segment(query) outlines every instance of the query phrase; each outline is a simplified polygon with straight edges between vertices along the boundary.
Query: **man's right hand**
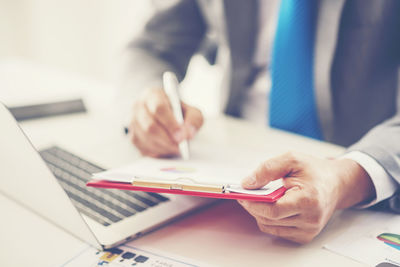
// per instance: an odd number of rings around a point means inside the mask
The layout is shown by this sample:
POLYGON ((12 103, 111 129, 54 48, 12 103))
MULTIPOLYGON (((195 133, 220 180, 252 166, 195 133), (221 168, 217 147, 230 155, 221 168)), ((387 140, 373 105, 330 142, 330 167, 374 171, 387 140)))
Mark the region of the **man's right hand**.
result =
POLYGON ((203 123, 203 117, 201 112, 196 108, 181 102, 184 119, 184 125, 179 125, 175 119, 168 98, 162 89, 151 89, 144 92, 138 101, 134 105, 134 111, 133 118, 129 127, 129 132, 132 143, 136 146, 143 155, 154 157, 166 157, 179 155, 179 150, 178 145, 182 140, 193 138, 203 123))

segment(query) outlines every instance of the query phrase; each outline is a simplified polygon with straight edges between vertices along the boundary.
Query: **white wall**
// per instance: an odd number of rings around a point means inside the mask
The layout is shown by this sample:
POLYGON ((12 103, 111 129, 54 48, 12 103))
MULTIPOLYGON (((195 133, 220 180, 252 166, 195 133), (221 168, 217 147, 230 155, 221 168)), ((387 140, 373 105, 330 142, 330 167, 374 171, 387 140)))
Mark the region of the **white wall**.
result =
POLYGON ((0 0, 0 58, 11 57, 20 57, 93 77, 101 80, 110 81, 116 58, 133 34, 139 30, 147 16, 151 13, 150 1, 128 0, 63 0, 59 1, 49 0, 0 0))
MULTIPOLYGON (((80 75, 108 83, 116 83, 119 56, 128 42, 142 27, 145 21, 152 13, 152 5, 150 0, 0 0, 0 60, 8 58, 19 58, 80 75)), ((212 114, 218 112, 216 87, 218 83, 218 75, 202 60, 197 59, 192 65, 188 73, 189 78, 184 82, 187 89, 185 95, 191 95, 194 103, 207 113, 212 114)))

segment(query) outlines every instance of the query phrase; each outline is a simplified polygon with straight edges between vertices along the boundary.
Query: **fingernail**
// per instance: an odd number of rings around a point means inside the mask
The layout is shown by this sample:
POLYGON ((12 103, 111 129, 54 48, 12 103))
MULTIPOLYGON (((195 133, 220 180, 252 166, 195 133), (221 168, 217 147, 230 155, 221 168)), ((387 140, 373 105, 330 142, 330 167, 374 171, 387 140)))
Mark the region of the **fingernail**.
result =
POLYGON ((177 130, 173 135, 174 139, 177 143, 181 142, 184 138, 184 134, 182 130, 180 129, 181 130, 177 130))
POLYGON ((254 186, 256 185, 256 181, 255 177, 251 176, 247 177, 242 181, 242 183, 245 187, 246 186, 254 186))

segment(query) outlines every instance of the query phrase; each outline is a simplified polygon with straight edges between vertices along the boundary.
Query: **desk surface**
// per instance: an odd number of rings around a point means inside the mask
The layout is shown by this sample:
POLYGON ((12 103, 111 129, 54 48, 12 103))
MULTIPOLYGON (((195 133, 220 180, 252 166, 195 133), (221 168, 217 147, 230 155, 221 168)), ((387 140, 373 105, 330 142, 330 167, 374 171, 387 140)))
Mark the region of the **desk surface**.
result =
MULTIPOLYGON (((263 234, 258 229, 253 219, 234 201, 223 201, 185 217, 135 241, 136 246, 145 246, 195 259, 218 266, 253 266, 257 265, 286 266, 361 266, 361 264, 323 249, 322 246, 334 237, 344 231, 346 226, 364 219, 369 213, 365 211, 348 211, 337 213, 321 234, 310 244, 301 246, 263 234)), ((80 114, 23 122, 22 127, 37 148, 42 148, 48 145, 56 144, 106 168, 117 166, 131 162, 139 156, 125 136, 119 124, 112 113, 110 103, 98 101, 99 106, 90 106, 88 114, 80 114)), ((0 251, 2 266, 59 266, 82 248, 83 243, 45 220, 8 199, 0 194, 0 209, 2 213, 0 232, 1 247, 0 251)), ((196 141, 238 146, 265 152, 266 157, 292 150, 301 151, 321 156, 335 156, 342 152, 342 148, 296 136, 262 128, 237 120, 225 117, 207 120, 196 141)))

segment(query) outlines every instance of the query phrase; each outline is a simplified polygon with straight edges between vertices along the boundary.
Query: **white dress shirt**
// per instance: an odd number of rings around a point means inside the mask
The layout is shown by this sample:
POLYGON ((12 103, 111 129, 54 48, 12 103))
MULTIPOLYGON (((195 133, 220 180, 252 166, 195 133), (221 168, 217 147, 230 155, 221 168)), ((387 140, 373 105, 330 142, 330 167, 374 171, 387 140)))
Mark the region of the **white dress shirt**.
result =
MULTIPOLYGON (((254 82, 248 90, 245 96, 242 112, 242 117, 257 124, 265 125, 269 125, 268 104, 269 95, 271 87, 271 80, 269 71, 269 67, 271 60, 272 48, 277 22, 277 17, 279 5, 279 0, 272 0, 268 1, 260 1, 259 9, 260 13, 258 17, 259 19, 259 32, 254 55, 253 62, 257 68, 261 70, 258 74, 254 82)), ((369 174, 375 187, 376 194, 376 198, 372 201, 360 207, 368 207, 393 195, 397 187, 395 181, 391 178, 380 164, 373 158, 361 152, 356 151, 345 154, 341 158, 353 159, 369 174)))

